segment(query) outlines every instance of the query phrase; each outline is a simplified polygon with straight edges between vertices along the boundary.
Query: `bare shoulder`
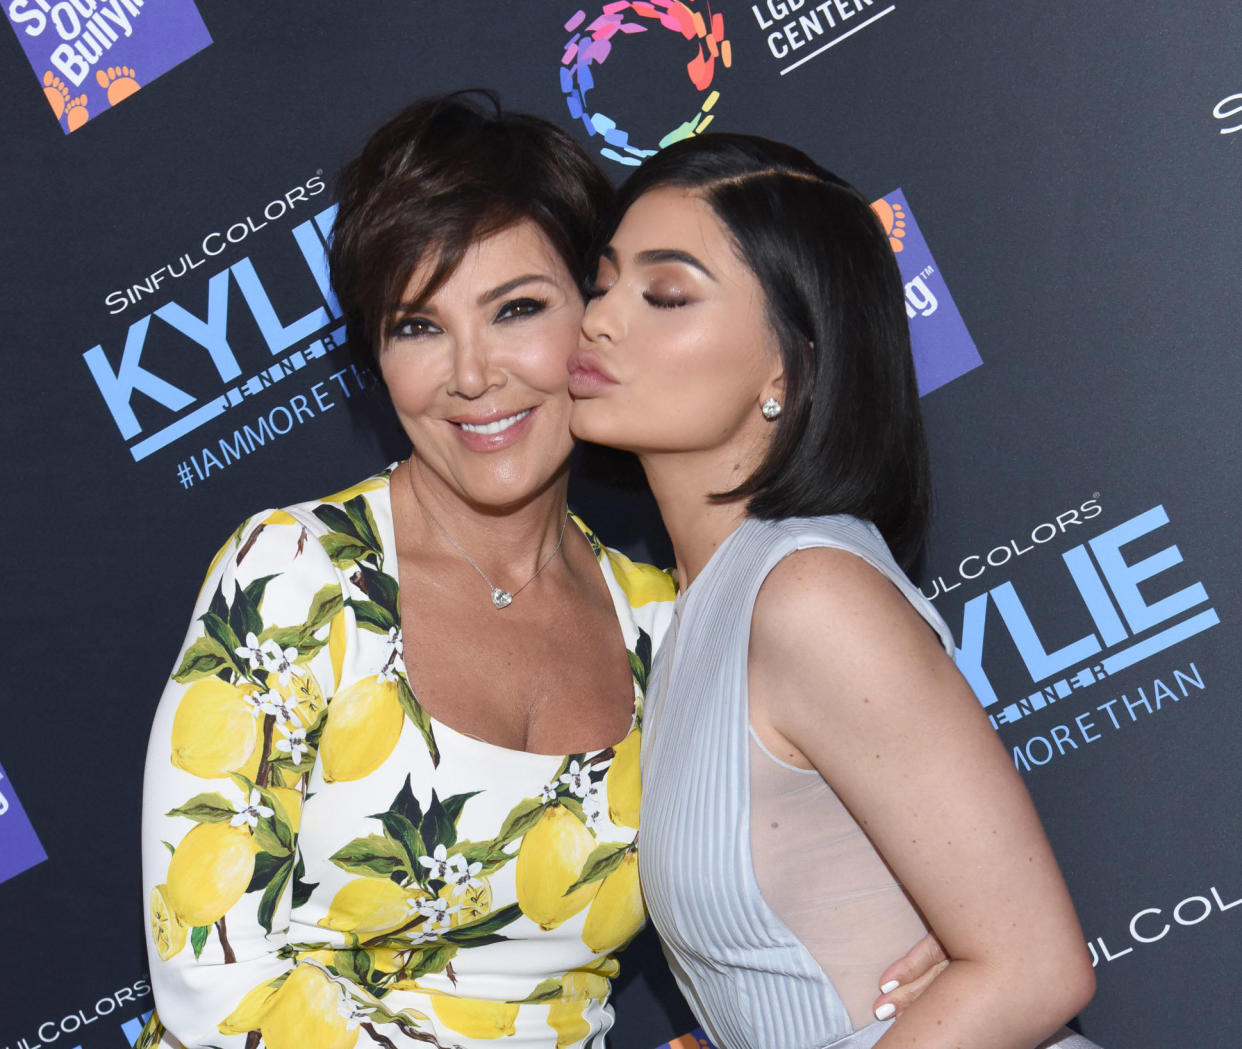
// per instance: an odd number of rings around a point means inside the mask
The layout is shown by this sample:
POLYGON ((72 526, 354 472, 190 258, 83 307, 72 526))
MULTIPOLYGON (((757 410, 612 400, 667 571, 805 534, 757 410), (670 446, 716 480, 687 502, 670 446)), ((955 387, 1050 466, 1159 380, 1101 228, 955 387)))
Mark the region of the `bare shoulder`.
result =
POLYGON ((771 570, 761 587, 755 603, 751 628, 751 657, 821 661, 845 651, 868 659, 882 649, 890 659, 896 648, 912 647, 917 651, 941 648, 933 631, 897 587, 882 571, 854 553, 833 547, 814 547, 794 551, 771 570))

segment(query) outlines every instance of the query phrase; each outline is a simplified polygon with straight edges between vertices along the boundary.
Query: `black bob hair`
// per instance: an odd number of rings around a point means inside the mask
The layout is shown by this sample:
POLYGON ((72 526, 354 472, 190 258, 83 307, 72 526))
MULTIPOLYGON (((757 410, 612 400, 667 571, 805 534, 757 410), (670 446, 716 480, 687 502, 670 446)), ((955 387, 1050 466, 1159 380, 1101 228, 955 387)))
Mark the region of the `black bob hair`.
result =
POLYGON ((744 483, 716 499, 747 499, 747 513, 762 519, 847 513, 874 522, 902 567, 910 568, 922 549, 930 519, 931 490, 926 439, 914 369, 900 273, 889 241, 869 203, 856 189, 792 147, 755 136, 711 133, 677 142, 645 161, 621 186, 604 242, 611 237, 628 207, 650 190, 667 187, 691 190, 711 207, 763 289, 768 322, 778 337, 786 381, 783 408, 764 461, 744 483))
POLYGON ((543 232, 578 284, 583 285, 599 217, 607 212, 613 196, 612 186, 572 136, 552 122, 532 115, 505 111, 490 91, 475 89, 414 101, 373 133, 358 156, 345 165, 337 179, 338 208, 328 255, 331 282, 346 318, 351 341, 377 359, 392 313, 401 301, 412 274, 426 263, 430 272, 416 298, 426 300, 449 278, 473 243, 524 221, 531 221, 543 232))

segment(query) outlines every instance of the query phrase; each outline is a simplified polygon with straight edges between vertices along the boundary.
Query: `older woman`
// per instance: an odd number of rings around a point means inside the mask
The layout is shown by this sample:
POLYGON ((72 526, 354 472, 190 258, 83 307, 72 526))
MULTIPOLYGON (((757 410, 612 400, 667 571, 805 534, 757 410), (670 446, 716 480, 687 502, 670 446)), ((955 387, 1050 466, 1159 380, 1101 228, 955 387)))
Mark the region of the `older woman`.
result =
POLYGON ((491 113, 463 98, 415 104, 380 130, 341 175, 331 277, 356 337, 372 352, 413 449, 408 459, 343 492, 249 517, 223 547, 207 575, 183 650, 155 715, 146 770, 143 834, 153 990, 157 1007, 143 1043, 295 1049, 477 1044, 504 1035, 512 1046, 579 1046, 612 1025, 605 1002, 616 951, 643 922, 635 853, 641 701, 654 639, 665 628, 674 592, 668 577, 607 549, 565 508, 569 453, 567 360, 578 344, 584 254, 610 187, 566 133, 537 118, 491 113))
POLYGON ((672 540, 682 587, 673 626, 656 659, 643 747, 642 875, 645 898, 686 998, 721 1049, 1028 1049, 1051 1034, 1078 1048, 1091 1043, 1055 1030, 1087 1002, 1094 985, 1091 965, 1068 893, 1026 790, 953 661, 949 629, 902 572, 922 544, 929 500, 926 451, 898 270, 883 232, 862 195, 791 147, 745 135, 707 135, 673 145, 644 164, 621 189, 617 223, 604 249, 571 378, 575 434, 638 453, 672 540), (894 1022, 871 1022, 872 974, 930 927, 946 947, 950 963, 929 989, 894 1022))

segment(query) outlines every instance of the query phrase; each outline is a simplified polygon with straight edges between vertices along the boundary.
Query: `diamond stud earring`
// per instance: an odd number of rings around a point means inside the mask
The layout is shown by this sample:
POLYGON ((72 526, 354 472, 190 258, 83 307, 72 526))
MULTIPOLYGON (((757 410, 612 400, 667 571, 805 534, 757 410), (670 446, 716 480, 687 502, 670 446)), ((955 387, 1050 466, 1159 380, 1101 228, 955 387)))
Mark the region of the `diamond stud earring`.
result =
POLYGON ((773 421, 781 415, 782 407, 780 403, 770 396, 761 404, 760 409, 761 413, 766 420, 773 421))

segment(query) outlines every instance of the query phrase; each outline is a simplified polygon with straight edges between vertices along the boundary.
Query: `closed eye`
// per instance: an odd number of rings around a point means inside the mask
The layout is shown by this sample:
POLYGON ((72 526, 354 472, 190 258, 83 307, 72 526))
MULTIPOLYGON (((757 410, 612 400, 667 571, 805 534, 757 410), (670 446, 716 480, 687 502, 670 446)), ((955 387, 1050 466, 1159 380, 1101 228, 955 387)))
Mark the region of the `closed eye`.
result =
POLYGON ((661 296, 651 292, 644 292, 643 297, 651 306, 662 309, 670 309, 682 307, 687 305, 689 301, 688 297, 680 296, 661 296))

